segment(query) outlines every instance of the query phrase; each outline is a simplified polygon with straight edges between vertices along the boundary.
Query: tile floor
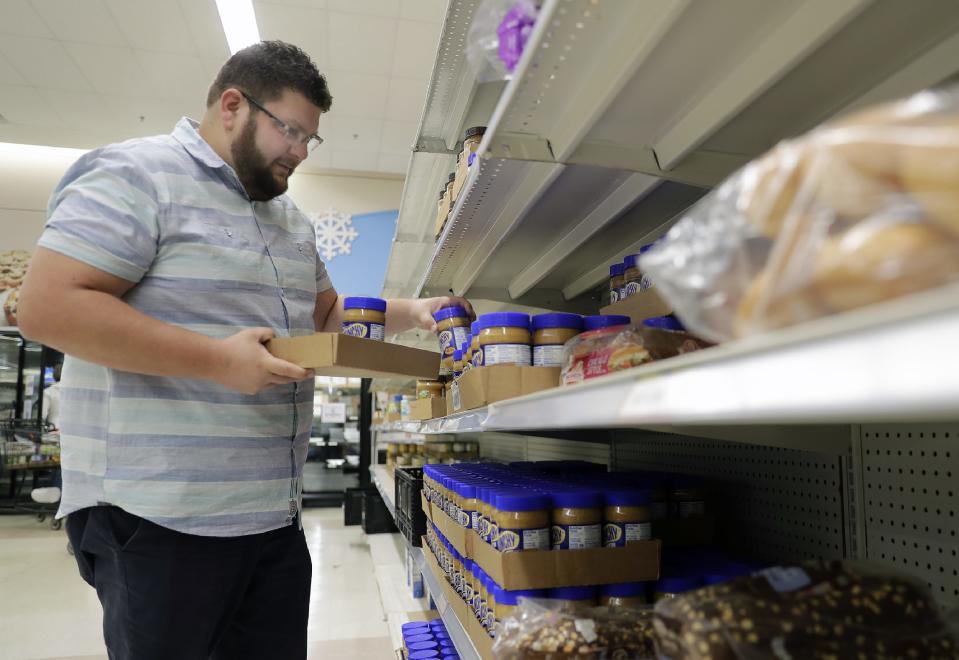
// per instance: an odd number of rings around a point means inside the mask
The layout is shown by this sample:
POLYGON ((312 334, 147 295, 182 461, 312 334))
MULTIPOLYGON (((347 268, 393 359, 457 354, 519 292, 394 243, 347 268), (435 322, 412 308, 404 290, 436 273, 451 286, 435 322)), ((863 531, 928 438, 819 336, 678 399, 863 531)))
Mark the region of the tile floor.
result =
MULTIPOLYGON (((79 578, 74 560, 66 551, 66 537, 63 531, 54 531, 31 516, 0 516, 0 660, 106 660, 106 654, 101 633, 101 610, 95 592, 79 578)), ((308 639, 310 658, 350 658, 389 659, 394 655, 368 540, 359 527, 344 527, 342 509, 308 509, 303 519, 314 567, 308 639)))

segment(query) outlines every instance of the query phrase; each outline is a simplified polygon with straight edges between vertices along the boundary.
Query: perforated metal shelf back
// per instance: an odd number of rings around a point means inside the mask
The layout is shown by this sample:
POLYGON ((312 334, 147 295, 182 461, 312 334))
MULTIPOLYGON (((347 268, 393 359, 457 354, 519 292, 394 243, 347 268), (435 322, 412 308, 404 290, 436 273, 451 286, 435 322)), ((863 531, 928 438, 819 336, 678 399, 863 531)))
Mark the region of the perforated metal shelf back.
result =
POLYGON ((959 423, 931 425, 927 424, 866 425, 861 427, 863 502, 866 534, 866 557, 925 580, 941 604, 959 604, 959 476, 959 423))
POLYGON ((813 452, 660 433, 624 432, 616 437, 613 448, 614 463, 617 469, 650 469, 700 475, 707 478, 717 489, 710 495, 718 521, 720 538, 732 549, 770 561, 792 561, 813 558, 844 558, 845 552, 841 460, 836 456, 813 452))

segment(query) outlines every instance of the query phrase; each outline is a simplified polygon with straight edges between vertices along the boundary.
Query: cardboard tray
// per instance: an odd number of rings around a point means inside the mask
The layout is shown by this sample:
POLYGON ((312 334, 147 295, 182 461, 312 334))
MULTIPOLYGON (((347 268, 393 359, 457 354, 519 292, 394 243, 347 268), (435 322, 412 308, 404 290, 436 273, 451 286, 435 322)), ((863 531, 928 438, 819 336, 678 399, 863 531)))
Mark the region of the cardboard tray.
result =
POLYGON ((458 388, 459 394, 451 391, 450 400, 455 412, 480 408, 493 403, 525 395, 559 386, 561 369, 557 367, 523 367, 511 365, 497 365, 485 367, 479 367, 469 370, 454 383, 452 388, 458 388), (457 409, 456 403, 461 404, 457 409))
POLYGON ((348 377, 410 377, 424 379, 434 379, 438 377, 440 357, 439 353, 405 346, 333 333, 317 333, 312 335, 292 338, 274 338, 266 344, 268 350, 277 357, 294 363, 302 367, 314 369, 317 375, 348 377))
POLYGON ((473 530, 464 528, 439 509, 433 509, 423 496, 423 509, 427 516, 460 554, 475 561, 499 584, 508 590, 549 588, 563 586, 585 586, 626 582, 653 581, 659 579, 661 548, 661 540, 632 542, 621 548, 601 548, 582 550, 550 550, 501 553, 482 540, 473 530))
POLYGON ((410 403, 410 420, 423 421, 445 416, 447 413, 447 403, 444 397, 434 397, 427 399, 418 399, 410 403))
POLYGON ((601 309, 601 314, 606 315, 616 314, 629 316, 634 324, 639 325, 644 319, 666 315, 672 312, 671 306, 664 302, 656 292, 654 287, 640 292, 623 300, 619 301, 601 309))

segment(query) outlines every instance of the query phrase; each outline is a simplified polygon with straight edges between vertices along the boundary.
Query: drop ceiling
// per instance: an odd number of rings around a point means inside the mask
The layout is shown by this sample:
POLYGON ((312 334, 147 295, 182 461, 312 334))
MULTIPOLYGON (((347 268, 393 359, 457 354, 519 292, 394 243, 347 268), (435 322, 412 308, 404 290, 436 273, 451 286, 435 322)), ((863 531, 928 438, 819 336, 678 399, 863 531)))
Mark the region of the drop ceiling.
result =
MULTIPOLYGON (((0 11, 0 142, 88 148, 135 137, 169 132, 182 115, 198 118, 203 112, 207 88, 229 52, 214 0, 1 0, 0 11)), ((327 141, 301 167, 303 171, 349 170, 399 176, 405 173, 425 96, 447 0, 253 0, 261 38, 289 40, 307 51, 328 79, 334 99, 333 110, 322 118, 319 132, 327 141)))

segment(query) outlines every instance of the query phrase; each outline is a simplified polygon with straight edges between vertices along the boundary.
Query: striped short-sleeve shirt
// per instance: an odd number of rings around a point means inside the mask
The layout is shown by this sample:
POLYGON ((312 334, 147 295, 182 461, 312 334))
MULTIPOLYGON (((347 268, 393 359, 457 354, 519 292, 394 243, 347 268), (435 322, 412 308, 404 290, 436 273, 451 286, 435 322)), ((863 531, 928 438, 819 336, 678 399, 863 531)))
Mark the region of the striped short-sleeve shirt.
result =
MULTIPOLYGON (((126 304, 158 320, 221 339, 249 327, 270 327, 281 337, 312 334, 316 294, 333 286, 317 253, 313 225, 285 195, 266 202, 251 202, 235 173, 199 135, 195 121, 183 118, 171 135, 132 140, 89 152, 70 168, 52 195, 40 245, 136 284, 124 297, 126 304)), ((63 482, 60 516, 101 503, 111 504, 176 531, 211 536, 235 536, 264 532, 290 524, 299 506, 301 475, 307 452, 313 412, 313 381, 271 387, 253 396, 241 394, 206 380, 147 376, 108 368, 67 356, 63 372, 60 416, 63 482)))

